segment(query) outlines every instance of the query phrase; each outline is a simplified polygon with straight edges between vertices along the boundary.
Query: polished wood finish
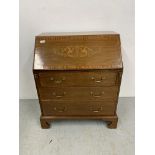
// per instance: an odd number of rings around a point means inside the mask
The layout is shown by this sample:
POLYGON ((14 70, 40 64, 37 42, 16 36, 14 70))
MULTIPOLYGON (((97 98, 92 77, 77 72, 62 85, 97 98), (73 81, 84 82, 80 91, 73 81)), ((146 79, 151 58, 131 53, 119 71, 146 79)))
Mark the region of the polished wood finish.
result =
POLYGON ((57 33, 47 33, 36 36, 35 42, 34 57, 33 69, 34 77, 38 94, 41 111, 41 115, 40 120, 42 128, 49 128, 50 122, 54 119, 100 119, 108 122, 108 128, 116 128, 118 119, 116 112, 123 67, 121 55, 121 46, 119 34, 112 32, 88 32, 86 33, 57 33))
POLYGON ((117 96, 118 88, 117 86, 112 86, 114 87, 76 87, 76 90, 75 87, 57 87, 53 88, 45 87, 39 88, 40 94, 40 98, 42 101, 51 100, 64 100, 62 101, 68 100, 66 101, 73 100, 79 100, 79 97, 81 101, 85 100, 87 101, 91 100, 95 101, 100 100, 107 100, 105 101, 112 100, 112 101, 116 100, 117 96))
POLYGON ((40 83, 39 83, 41 87, 50 87, 71 86, 108 86, 113 86, 119 84, 116 80, 117 80, 118 73, 117 71, 109 70, 111 71, 103 70, 89 71, 83 70, 85 71, 71 71, 67 72, 61 71, 55 71, 39 73, 39 75, 40 83), (86 78, 83 78, 84 77, 86 78))
POLYGON ((89 101, 91 102, 85 101, 86 102, 82 101, 81 102, 77 101, 73 102, 74 101, 54 101, 56 102, 50 101, 43 101, 43 114, 45 114, 47 116, 53 115, 57 116, 62 115, 60 116, 64 115, 68 116, 79 115, 83 116, 86 115, 114 115, 115 111, 115 109, 114 102, 106 101, 107 102, 103 102, 89 101))
POLYGON ((102 116, 104 115, 98 116, 90 115, 82 117, 80 116, 74 116, 76 115, 70 116, 42 116, 40 117, 41 127, 44 129, 48 129, 50 126, 50 122, 53 120, 57 120, 62 119, 60 120, 67 119, 65 120, 70 119, 77 119, 81 120, 82 119, 86 119, 86 120, 90 119, 94 120, 99 119, 107 122, 107 127, 113 129, 117 128, 117 124, 118 120, 117 114, 114 115, 112 116, 113 115, 109 116, 102 116))
POLYGON ((112 33, 108 34, 103 34, 101 33, 97 35, 82 35, 80 32, 80 35, 76 34, 77 35, 71 35, 70 32, 67 36, 67 34, 62 36, 54 36, 44 35, 36 36, 35 42, 34 69, 37 70, 74 70, 95 69, 111 69, 122 68, 121 48, 119 34, 112 33))

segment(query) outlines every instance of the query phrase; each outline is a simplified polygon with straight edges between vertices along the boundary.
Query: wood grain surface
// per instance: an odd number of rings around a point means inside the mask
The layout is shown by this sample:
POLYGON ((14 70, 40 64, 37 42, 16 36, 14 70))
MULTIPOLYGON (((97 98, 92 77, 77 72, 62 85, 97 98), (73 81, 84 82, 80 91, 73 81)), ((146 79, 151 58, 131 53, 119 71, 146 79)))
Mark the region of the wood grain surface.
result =
POLYGON ((41 117, 40 119, 42 128, 50 128, 50 122, 54 119, 101 119, 107 121, 109 128, 116 128, 117 124, 118 118, 116 113, 120 87, 123 70, 123 66, 121 54, 121 47, 120 38, 119 34, 112 32, 88 32, 84 33, 44 33, 40 35, 36 36, 35 41, 33 71, 35 81, 41 110, 41 117))
POLYGON ((45 36, 39 35, 41 36, 36 36, 35 43, 35 47, 34 52, 35 50, 34 61, 34 69, 39 70, 61 70, 94 69, 105 69, 122 68, 121 47, 120 41, 119 34, 102 34, 102 33, 97 35, 93 34, 85 35, 71 35, 71 34, 64 36, 48 36, 50 35, 45 36))

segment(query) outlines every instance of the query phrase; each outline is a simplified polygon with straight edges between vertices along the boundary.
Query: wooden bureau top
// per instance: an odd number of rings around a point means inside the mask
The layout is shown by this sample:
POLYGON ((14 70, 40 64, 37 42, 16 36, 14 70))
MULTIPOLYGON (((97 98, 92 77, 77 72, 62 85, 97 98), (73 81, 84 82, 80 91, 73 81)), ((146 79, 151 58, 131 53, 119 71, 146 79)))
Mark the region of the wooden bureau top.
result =
POLYGON ((66 70, 99 69, 122 69, 123 65, 122 66, 121 47, 120 38, 119 34, 112 32, 84 32, 82 33, 44 33, 40 35, 36 36, 35 40, 34 59, 33 69, 36 70, 66 70))

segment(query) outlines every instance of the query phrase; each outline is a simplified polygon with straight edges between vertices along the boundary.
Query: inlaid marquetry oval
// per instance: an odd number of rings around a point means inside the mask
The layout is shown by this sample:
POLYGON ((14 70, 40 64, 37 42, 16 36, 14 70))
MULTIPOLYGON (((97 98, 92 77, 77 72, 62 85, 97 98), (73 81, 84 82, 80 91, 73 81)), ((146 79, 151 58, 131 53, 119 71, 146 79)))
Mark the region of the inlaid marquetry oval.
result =
POLYGON ((57 48, 54 52, 57 56, 58 55, 65 57, 82 57, 80 58, 84 57, 88 57, 93 55, 96 54, 96 51, 91 48, 84 46, 65 46, 67 47, 63 47, 58 50, 57 48))

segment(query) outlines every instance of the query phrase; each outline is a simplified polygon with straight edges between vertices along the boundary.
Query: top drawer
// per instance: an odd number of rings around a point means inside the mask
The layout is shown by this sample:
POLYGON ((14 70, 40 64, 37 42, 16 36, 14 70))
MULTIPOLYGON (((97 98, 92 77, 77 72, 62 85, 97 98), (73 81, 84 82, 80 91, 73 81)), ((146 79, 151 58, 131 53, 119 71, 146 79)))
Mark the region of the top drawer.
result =
POLYGON ((112 86, 116 84, 117 72, 106 70, 108 71, 56 71, 40 72, 39 75, 40 86, 45 87, 49 87, 66 86, 112 86))

